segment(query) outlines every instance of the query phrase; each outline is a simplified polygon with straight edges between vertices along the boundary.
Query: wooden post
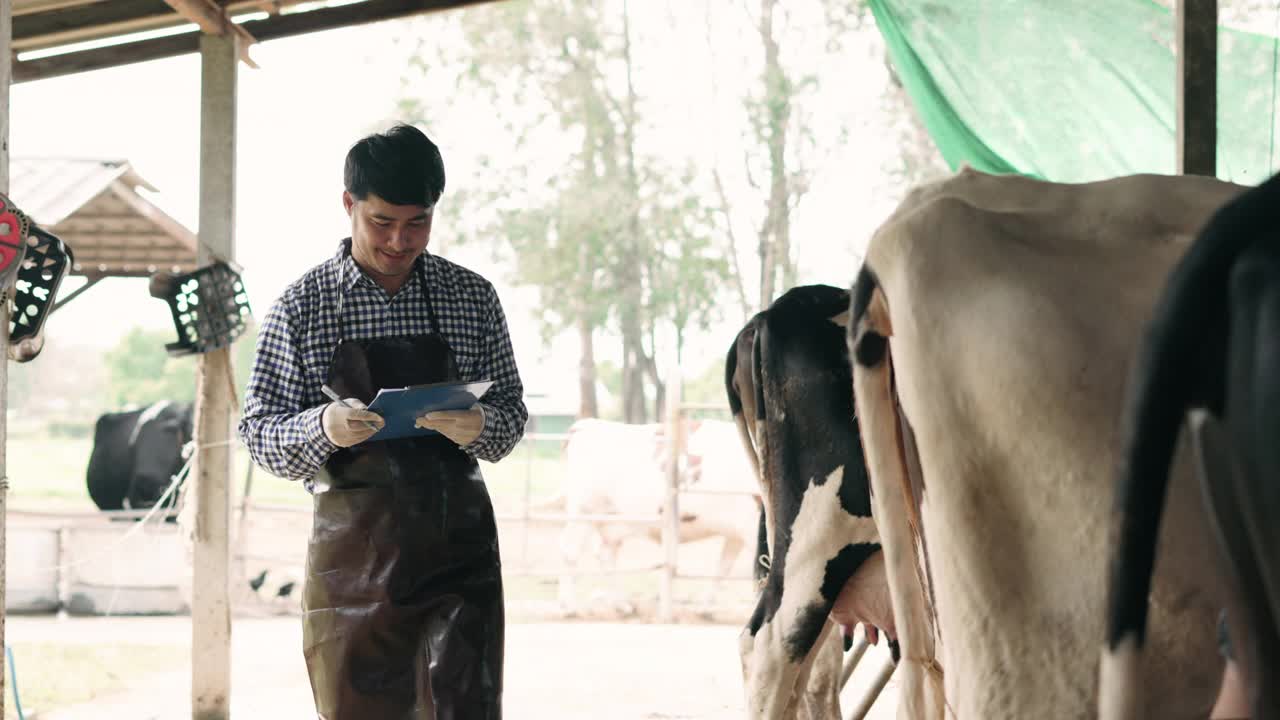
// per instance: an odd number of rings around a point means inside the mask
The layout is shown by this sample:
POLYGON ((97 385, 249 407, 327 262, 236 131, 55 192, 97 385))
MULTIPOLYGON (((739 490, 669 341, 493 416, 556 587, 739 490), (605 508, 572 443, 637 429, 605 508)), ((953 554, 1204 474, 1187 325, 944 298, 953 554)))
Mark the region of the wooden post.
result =
MULTIPOLYGON (((7 350, 9 343, 9 289, 0 294, 0 719, 5 716, 7 660, 3 651, 5 644, 6 587, 7 553, 6 527, 7 523, 7 449, 8 367, 7 350)), ((12 0, 0 0, 0 191, 7 194, 9 189, 9 96, 12 68, 12 0)))
MULTIPOLYGON (((225 348, 200 355, 195 434, 198 449, 193 470, 196 480, 193 596, 192 603, 192 713, 194 720, 225 720, 230 716, 231 633, 229 571, 230 565, 229 527, 230 523, 232 382, 230 348, 225 348)), ((234 188, 238 39, 236 35, 216 36, 202 35, 199 231, 198 265, 204 265, 217 259, 234 260, 234 188)))
POLYGON ((1177 84, 1177 170, 1179 174, 1216 176, 1217 104, 1217 0, 1176 0, 1177 84))
POLYGON ((680 368, 678 364, 673 364, 666 385, 667 444, 668 450, 667 477, 663 515, 662 536, 664 556, 659 602, 659 622, 671 622, 673 618, 673 592, 678 559, 679 527, 678 491, 679 483, 679 461, 683 453, 681 428, 682 424, 680 368))

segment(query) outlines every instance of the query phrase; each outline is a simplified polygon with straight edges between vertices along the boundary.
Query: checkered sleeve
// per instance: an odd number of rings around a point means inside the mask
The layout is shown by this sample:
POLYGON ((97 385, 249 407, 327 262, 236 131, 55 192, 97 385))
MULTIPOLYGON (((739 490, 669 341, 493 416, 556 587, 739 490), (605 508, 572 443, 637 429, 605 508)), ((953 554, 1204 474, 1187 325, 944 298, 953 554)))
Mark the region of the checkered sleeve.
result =
POLYGON ((295 326, 300 313, 297 302, 286 293, 270 310, 259 332, 254 361, 245 395, 244 406, 238 428, 239 436, 248 448, 253 461, 266 470, 280 477, 296 480, 309 480, 337 448, 324 434, 320 418, 324 405, 308 407, 305 400, 306 394, 305 375, 299 350, 299 335, 295 326))
POLYGON ((484 415, 484 427, 476 440, 461 448, 467 453, 490 462, 496 462, 510 453, 523 436, 529 412, 523 401, 523 387, 516 364, 504 312, 495 289, 487 284, 489 313, 485 346, 476 369, 476 378, 491 379, 494 383, 480 400, 484 415))

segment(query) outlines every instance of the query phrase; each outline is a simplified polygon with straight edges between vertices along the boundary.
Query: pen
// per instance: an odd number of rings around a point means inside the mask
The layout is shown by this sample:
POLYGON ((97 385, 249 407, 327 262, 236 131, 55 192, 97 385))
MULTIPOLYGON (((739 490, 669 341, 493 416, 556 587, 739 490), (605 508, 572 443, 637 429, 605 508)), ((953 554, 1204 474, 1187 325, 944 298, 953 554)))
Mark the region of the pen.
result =
MULTIPOLYGON (((326 384, 322 384, 321 390, 330 399, 344 407, 354 409, 354 408, 342 399, 331 387, 326 384)), ((366 426, 370 429, 377 431, 380 429, 370 421, 363 421, 366 426)))

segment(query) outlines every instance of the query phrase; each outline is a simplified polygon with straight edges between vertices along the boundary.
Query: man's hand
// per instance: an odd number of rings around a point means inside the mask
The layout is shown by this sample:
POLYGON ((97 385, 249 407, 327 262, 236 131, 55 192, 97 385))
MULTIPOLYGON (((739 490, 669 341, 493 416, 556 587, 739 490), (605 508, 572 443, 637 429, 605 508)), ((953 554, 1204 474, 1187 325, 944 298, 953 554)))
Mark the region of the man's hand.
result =
POLYGON ((415 423, 417 427, 430 429, 439 432, 460 446, 468 445, 478 438, 484 427, 484 413, 481 405, 477 404, 466 410, 454 410, 429 412, 418 418, 415 423))
POLYGON ((385 422, 382 417, 366 409, 362 402, 354 398, 348 398, 344 401, 352 407, 346 407, 336 402, 329 403, 322 412, 321 420, 322 428, 327 438, 335 445, 342 447, 350 447, 366 440, 383 427, 385 422))

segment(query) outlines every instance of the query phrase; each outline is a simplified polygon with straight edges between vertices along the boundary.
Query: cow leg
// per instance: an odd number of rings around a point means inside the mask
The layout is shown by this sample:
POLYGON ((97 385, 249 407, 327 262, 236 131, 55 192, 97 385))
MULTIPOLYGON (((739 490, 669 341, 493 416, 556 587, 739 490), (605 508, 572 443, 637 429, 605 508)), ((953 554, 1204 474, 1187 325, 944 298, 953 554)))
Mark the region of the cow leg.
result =
POLYGON ((799 701, 796 716, 797 720, 841 720, 839 695, 843 684, 843 635, 835 624, 829 621, 811 653, 809 667, 803 668, 797 682, 797 687, 804 690, 795 696, 799 701))
POLYGON ((624 528, 615 536, 603 530, 600 535, 601 543, 598 555, 600 559, 602 568, 609 572, 609 585, 611 589, 606 596, 605 601, 611 611, 628 617, 636 614, 636 608, 631 602, 626 591, 623 587, 621 575, 616 572, 618 568, 618 558, 623 544, 627 536, 631 532, 629 528, 624 528))
POLYGON ((717 567, 717 573, 709 585, 704 602, 704 606, 709 608, 714 606, 723 586, 724 579, 729 576, 738 558, 745 547, 745 541, 740 537, 727 530, 722 534, 723 542, 717 567))
POLYGON ((586 522, 571 520, 565 524, 560 534, 559 545, 561 556, 561 572, 558 583, 558 604, 561 613, 566 616, 575 616, 579 610, 577 602, 576 574, 586 538, 590 528, 586 522))

